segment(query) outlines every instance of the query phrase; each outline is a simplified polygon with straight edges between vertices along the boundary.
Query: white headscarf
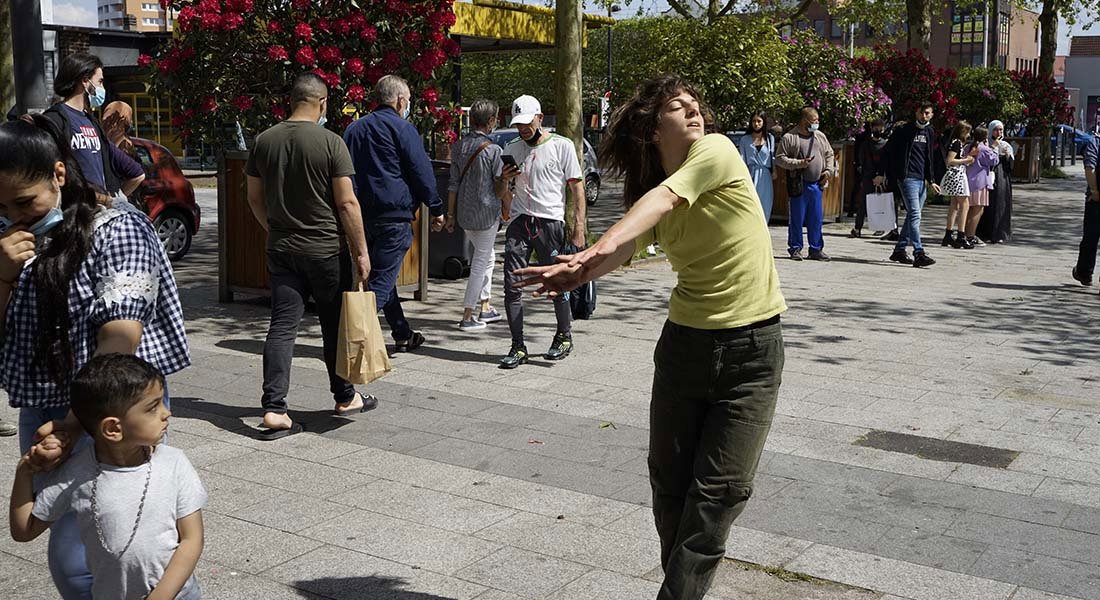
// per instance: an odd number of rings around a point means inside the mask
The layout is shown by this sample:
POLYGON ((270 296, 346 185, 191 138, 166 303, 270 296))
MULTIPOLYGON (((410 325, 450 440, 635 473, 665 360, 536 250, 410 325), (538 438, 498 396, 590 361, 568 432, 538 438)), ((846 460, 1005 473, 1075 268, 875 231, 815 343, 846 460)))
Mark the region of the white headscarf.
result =
POLYGON ((1014 160, 1014 150, 1010 144, 1004 140, 1005 128, 1004 123, 999 120, 991 120, 988 128, 991 141, 993 131, 999 128, 1002 130, 1002 136, 995 141, 994 148, 999 154, 1005 154, 1014 160))

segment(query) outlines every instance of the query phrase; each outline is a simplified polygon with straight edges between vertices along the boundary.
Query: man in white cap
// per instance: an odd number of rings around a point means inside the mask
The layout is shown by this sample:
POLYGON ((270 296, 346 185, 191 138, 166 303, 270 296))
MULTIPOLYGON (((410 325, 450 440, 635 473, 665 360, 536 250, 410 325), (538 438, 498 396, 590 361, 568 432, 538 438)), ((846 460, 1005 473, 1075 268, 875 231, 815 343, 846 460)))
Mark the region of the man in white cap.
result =
MULTIPOLYGON (((566 242, 565 205, 567 187, 577 202, 569 241, 578 248, 585 248, 585 200, 582 170, 573 141, 543 130, 541 105, 537 99, 524 94, 513 102, 511 125, 517 127, 520 136, 506 146, 503 153, 506 166, 511 156, 518 169, 506 168, 500 176, 511 183, 502 200, 511 203, 512 220, 507 228, 504 261, 505 308, 512 339, 511 351, 500 362, 500 368, 511 369, 527 362, 528 353, 524 342, 522 292, 514 286, 518 279, 513 273, 518 269, 527 267, 533 250, 540 265, 552 264, 566 242)), ((548 360, 560 360, 569 355, 573 348, 571 329, 572 317, 568 298, 563 295, 553 299, 557 330, 550 348, 544 356, 548 360)))

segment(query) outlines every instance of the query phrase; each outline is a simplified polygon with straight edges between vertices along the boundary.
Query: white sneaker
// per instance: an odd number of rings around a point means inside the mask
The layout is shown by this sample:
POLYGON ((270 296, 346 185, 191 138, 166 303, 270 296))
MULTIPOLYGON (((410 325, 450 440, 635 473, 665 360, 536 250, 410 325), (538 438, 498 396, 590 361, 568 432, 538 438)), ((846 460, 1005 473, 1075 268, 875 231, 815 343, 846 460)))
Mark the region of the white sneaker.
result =
POLYGON ((656 256, 657 254, 656 244, 649 244, 651 245, 647 246, 646 251, 647 255, 652 256, 656 256))
POLYGON ((472 318, 468 320, 461 320, 458 326, 460 330, 467 331, 471 331, 484 329, 488 326, 483 322, 472 318))

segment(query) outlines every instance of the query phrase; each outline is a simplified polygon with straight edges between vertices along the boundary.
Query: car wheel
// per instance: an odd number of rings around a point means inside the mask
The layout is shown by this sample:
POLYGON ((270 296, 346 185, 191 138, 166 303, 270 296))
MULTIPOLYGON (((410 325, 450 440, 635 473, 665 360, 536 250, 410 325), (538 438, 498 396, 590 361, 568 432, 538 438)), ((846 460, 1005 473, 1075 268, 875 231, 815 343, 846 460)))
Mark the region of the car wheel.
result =
POLYGON ((600 192, 600 179, 594 175, 588 175, 585 180, 585 193, 586 203, 588 206, 592 206, 596 204, 598 200, 600 192))
POLYGON ((163 211, 154 222, 154 228, 170 261, 176 261, 182 258, 189 251, 192 241, 192 233, 191 228, 182 213, 175 211, 163 211))

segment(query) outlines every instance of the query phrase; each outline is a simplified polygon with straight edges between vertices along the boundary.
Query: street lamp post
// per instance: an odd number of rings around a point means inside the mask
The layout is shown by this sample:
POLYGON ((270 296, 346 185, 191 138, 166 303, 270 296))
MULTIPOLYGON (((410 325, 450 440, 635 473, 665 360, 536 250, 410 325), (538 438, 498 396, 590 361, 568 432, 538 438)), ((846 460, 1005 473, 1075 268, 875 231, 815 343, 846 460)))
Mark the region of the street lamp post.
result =
MULTIPOLYGON (((607 91, 611 91, 613 82, 612 67, 612 36, 613 26, 608 24, 607 41, 607 91)), ((608 4, 608 17, 612 18, 614 13, 620 11, 621 7, 616 4, 608 4)))

